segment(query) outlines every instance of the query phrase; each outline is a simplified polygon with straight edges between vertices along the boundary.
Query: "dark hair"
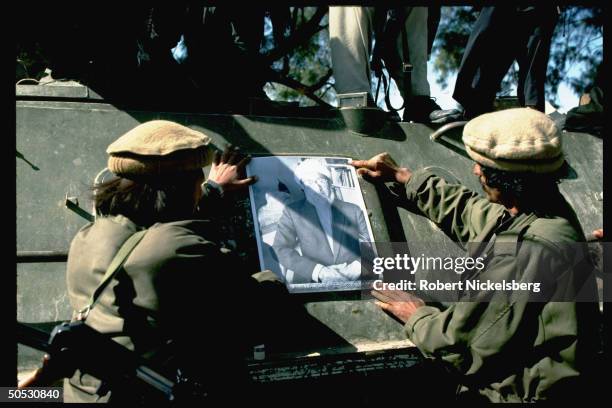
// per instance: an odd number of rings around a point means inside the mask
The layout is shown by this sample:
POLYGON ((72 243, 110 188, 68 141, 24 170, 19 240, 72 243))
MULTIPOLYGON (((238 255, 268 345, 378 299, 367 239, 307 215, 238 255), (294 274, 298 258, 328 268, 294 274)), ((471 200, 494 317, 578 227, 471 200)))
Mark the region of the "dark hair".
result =
POLYGON ((525 172, 510 172, 492 168, 481 165, 481 169, 482 173, 486 179, 486 184, 491 187, 499 189, 502 195, 507 197, 511 197, 524 204, 530 204, 536 201, 543 196, 552 193, 558 192, 557 184, 560 177, 555 173, 551 173, 541 174, 525 172))
POLYGON ((97 213, 103 216, 123 215, 140 226, 149 226, 157 222, 167 222, 193 218, 194 214, 194 206, 193 197, 195 181, 203 177, 202 169, 172 175, 149 177, 136 177, 132 178, 116 177, 106 182, 93 186, 94 195, 93 199, 97 213))

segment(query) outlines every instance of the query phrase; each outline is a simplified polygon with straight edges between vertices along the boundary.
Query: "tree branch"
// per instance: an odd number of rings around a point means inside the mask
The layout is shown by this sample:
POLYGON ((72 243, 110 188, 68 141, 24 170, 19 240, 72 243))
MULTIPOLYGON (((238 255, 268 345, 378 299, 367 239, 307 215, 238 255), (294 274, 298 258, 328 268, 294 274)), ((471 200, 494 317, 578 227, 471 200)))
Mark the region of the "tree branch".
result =
POLYGON ((320 105, 329 108, 333 108, 333 106, 324 101, 316 95, 311 87, 305 85, 294 79, 287 76, 282 75, 278 72, 274 70, 270 69, 269 72, 269 81, 278 83, 286 86, 295 90, 301 95, 303 95, 311 99, 320 105))
POLYGON ((327 7, 318 7, 312 18, 298 28, 287 38, 275 48, 262 54, 263 59, 268 63, 268 65, 285 55, 298 46, 306 42, 315 34, 324 27, 318 25, 327 12, 327 7))
POLYGON ((316 91, 326 84, 327 82, 331 77, 333 72, 331 68, 330 68, 325 75, 314 84, 308 87, 308 90, 314 92, 316 91))

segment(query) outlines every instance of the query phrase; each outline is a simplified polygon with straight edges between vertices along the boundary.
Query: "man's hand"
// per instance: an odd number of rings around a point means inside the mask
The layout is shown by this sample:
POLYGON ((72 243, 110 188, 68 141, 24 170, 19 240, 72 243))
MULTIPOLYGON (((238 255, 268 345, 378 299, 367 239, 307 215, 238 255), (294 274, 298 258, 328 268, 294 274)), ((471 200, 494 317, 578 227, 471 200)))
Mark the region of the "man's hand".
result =
POLYGON ((599 228, 601 229, 595 229, 592 233, 592 234, 594 238, 599 240, 603 240, 603 228, 599 228))
POLYGON ((352 263, 347 265, 346 263, 326 266, 322 266, 318 274, 318 280, 323 283, 333 282, 352 281, 358 280, 361 274, 361 270, 359 261, 355 261, 352 263))
POLYGON ((419 298, 406 292, 397 290, 396 291, 386 290, 378 291, 374 289, 371 293, 376 299, 375 304, 396 317, 403 322, 406 323, 409 319, 416 311, 420 307, 426 304, 419 298))
POLYGON ((368 160, 352 160, 348 163, 357 168, 357 173, 372 181, 379 181, 384 182, 393 181, 403 184, 407 183, 410 178, 412 173, 406 168, 400 167, 386 151, 377 155, 368 160))
POLYGON ((245 157, 237 152, 238 149, 231 146, 227 146, 222 155, 219 151, 215 151, 212 167, 208 179, 214 181, 222 188, 224 192, 245 188, 249 185, 257 181, 257 176, 243 178, 246 164, 250 161, 250 156, 245 157))
POLYGON ((27 377, 18 382, 18 388, 22 389, 29 387, 45 387, 50 386, 51 382, 49 376, 49 367, 50 357, 48 354, 44 354, 42 362, 42 367, 38 368, 27 377))
POLYGON ((338 270, 350 280, 358 280, 361 275, 361 264, 359 260, 356 260, 348 264, 344 263, 338 266, 338 270))
POLYGON ((322 266, 319 271, 318 277, 318 281, 322 283, 327 283, 332 282, 341 281, 345 280, 344 276, 341 274, 339 272, 335 267, 331 266, 322 266))

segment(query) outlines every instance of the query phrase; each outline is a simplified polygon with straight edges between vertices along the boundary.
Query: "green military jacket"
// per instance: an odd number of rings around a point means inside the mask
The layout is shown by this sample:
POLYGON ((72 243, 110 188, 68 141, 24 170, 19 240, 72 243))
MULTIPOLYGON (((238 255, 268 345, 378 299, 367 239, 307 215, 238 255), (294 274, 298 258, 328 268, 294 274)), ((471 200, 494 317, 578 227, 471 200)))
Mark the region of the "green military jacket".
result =
MULTIPOLYGON (((452 371, 460 374, 461 393, 484 396, 491 401, 531 401, 554 398, 579 392, 579 384, 587 377, 583 374, 593 364, 592 357, 597 346, 597 333, 599 310, 595 302, 574 302, 570 301, 538 302, 528 301, 524 296, 484 302, 459 301, 446 308, 427 305, 419 308, 404 325, 407 335, 426 357, 440 359, 452 366, 452 371)), ((496 250, 494 244, 488 252, 488 262, 478 278, 498 280, 517 275, 525 280, 538 279, 541 270, 558 271, 560 278, 551 283, 554 293, 562 293, 575 284, 571 266, 577 263, 575 252, 564 250, 564 246, 585 240, 574 212, 560 194, 556 197, 541 197, 555 204, 539 215, 521 213, 513 217, 502 205, 492 203, 460 184, 450 184, 426 170, 415 171, 406 186, 407 200, 455 241, 469 248, 475 248, 495 236, 498 241, 522 233, 521 242, 531 244, 517 246, 517 251, 496 250)), ((595 278, 591 273, 581 289, 596 298, 595 278)))
MULTIPOLYGON (((238 381, 228 373, 237 372, 249 344, 257 344, 254 334, 258 327, 257 311, 260 304, 255 298, 260 282, 273 280, 272 273, 261 273, 251 276, 237 263, 235 254, 221 246, 216 237, 217 228, 209 219, 193 219, 152 225, 125 262, 123 267, 104 290, 86 318, 86 324, 146 359, 151 366, 174 382, 177 368, 199 375, 197 380, 210 385, 224 380, 233 386, 238 381), (250 307, 250 319, 240 319, 240 324, 232 318, 244 313, 244 306, 250 307), (226 375, 218 374, 227 370, 226 375)), ((123 215, 99 218, 81 229, 71 243, 67 265, 67 291, 74 314, 87 305, 116 253, 129 237, 142 228, 123 215)), ((119 395, 115 392, 110 392, 100 380, 77 370, 75 374, 64 382, 64 401, 69 402, 135 402, 140 398, 136 389, 125 390, 129 395, 119 395)), ((209 210, 221 204, 219 193, 208 188, 203 204, 209 210)))

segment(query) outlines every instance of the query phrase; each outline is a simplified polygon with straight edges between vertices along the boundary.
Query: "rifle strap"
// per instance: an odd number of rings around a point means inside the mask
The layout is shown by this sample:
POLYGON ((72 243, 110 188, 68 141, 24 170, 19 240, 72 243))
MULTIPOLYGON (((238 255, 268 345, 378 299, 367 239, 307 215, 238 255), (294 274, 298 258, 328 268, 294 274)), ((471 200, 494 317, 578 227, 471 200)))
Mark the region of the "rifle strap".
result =
POLYGON ((93 307, 97 302, 101 294, 121 268, 131 253, 142 239, 148 230, 144 229, 135 233, 127 239, 118 251, 108 267, 104 275, 100 284, 93 293, 88 303, 89 304, 77 312, 76 320, 84 321, 93 307))

